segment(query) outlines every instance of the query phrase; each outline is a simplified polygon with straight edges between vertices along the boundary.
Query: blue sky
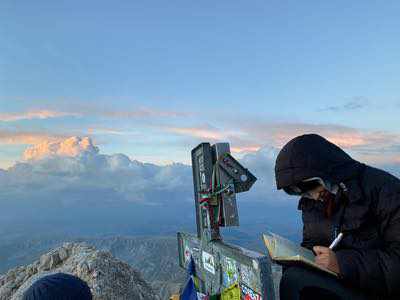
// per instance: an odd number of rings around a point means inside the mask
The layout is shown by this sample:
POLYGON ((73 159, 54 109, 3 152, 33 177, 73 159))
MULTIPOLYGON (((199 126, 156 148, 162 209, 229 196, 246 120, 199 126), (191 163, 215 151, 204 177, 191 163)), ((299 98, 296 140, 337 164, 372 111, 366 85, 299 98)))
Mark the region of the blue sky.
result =
POLYGON ((188 162, 190 149, 201 141, 229 140, 238 154, 254 151, 265 144, 278 147, 295 135, 310 131, 322 134, 355 154, 358 158, 377 163, 400 162, 400 127, 399 123, 400 103, 399 85, 400 55, 400 3, 396 1, 300 1, 64 1, 5 1, 0 2, 0 167, 6 168, 21 158, 24 150, 38 143, 63 139, 70 136, 90 136, 104 153, 122 152, 134 159, 159 163, 168 163, 174 161, 188 162), (379 157, 383 152, 387 160, 379 157))

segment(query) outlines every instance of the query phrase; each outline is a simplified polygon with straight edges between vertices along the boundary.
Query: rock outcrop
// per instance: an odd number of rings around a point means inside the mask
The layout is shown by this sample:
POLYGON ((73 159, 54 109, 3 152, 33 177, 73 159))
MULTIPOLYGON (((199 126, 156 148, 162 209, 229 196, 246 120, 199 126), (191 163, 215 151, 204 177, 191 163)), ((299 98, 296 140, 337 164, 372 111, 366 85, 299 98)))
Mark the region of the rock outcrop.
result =
POLYGON ((179 266, 178 259, 178 247, 176 236, 149 236, 151 237, 127 236, 89 237, 78 237, 48 236, 50 237, 28 238, 18 238, 7 240, 1 239, 0 256, 0 275, 17 266, 30 264, 33 260, 38 260, 42 254, 61 246, 66 242, 79 243, 84 243, 94 247, 98 250, 109 251, 114 257, 127 263, 136 270, 140 271, 143 279, 150 284, 156 294, 163 300, 168 300, 171 294, 177 294, 186 280, 186 271, 179 266))
POLYGON ((27 266, 21 266, 10 270, 4 275, 0 275, 0 300, 19 300, 32 283, 46 275, 60 272, 72 274, 87 282, 93 294, 93 299, 97 300, 116 299, 127 299, 150 300, 159 299, 147 282, 143 280, 140 274, 129 265, 113 257, 110 252, 104 251, 99 251, 94 248, 82 243, 65 243, 63 246, 53 250, 41 256, 40 259, 27 266))

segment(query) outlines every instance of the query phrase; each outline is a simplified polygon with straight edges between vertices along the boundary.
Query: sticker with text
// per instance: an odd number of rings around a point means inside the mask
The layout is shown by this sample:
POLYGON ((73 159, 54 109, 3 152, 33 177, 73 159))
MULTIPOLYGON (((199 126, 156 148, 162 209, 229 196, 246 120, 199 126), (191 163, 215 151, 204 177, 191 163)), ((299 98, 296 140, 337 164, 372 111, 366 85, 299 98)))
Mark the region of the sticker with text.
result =
POLYGON ((204 269, 213 274, 215 274, 215 270, 214 257, 210 254, 204 251, 202 253, 202 260, 204 269))

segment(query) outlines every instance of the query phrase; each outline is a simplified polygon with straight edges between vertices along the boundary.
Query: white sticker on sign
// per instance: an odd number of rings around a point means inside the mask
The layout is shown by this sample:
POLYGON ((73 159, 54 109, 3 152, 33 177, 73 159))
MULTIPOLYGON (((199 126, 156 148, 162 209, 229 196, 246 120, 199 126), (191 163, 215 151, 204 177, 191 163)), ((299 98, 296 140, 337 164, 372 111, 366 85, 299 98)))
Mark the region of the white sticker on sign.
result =
POLYGON ((192 254, 188 246, 186 244, 185 248, 184 253, 185 262, 188 262, 189 261, 192 254))
POLYGON ((258 270, 258 266, 259 268, 258 263, 256 260, 255 260, 252 261, 254 269, 258 270))
POLYGON ((215 274, 215 270, 214 257, 210 254, 204 251, 202 253, 202 260, 204 269, 213 274, 215 274))

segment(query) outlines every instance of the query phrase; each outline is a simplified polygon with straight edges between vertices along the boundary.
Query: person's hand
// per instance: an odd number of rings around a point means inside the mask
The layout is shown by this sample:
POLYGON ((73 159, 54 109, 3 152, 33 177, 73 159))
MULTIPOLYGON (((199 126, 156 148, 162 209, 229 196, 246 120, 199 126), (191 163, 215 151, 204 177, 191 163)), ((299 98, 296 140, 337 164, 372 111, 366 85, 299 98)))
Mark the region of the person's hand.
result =
POLYGON ((340 273, 340 270, 336 256, 336 255, 330 248, 321 246, 314 246, 313 249, 316 254, 315 261, 315 263, 338 274, 340 273))

